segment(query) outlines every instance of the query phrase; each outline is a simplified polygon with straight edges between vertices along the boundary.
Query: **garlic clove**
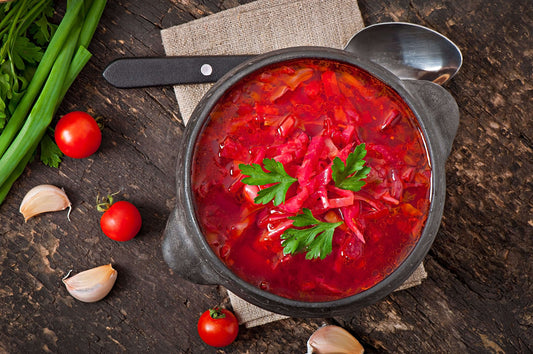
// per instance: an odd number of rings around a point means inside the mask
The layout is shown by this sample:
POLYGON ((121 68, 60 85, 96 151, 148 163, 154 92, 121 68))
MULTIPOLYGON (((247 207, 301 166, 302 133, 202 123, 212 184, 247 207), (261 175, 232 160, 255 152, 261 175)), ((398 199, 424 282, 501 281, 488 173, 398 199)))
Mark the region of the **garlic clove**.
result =
POLYGON ((69 278, 68 277, 70 273, 62 280, 65 285, 68 292, 75 298, 84 302, 95 302, 104 298, 111 290, 116 280, 118 273, 112 266, 111 263, 81 272, 69 278))
POLYGON ((307 354, 361 354, 365 351, 360 343, 346 330, 338 326, 331 325, 327 325, 318 329, 312 334, 307 343, 307 354))
POLYGON ((26 221, 34 216, 45 212, 58 211, 69 208, 68 219, 70 214, 71 204, 64 190, 52 185, 44 184, 35 187, 28 191, 21 203, 19 211, 24 217, 26 221))

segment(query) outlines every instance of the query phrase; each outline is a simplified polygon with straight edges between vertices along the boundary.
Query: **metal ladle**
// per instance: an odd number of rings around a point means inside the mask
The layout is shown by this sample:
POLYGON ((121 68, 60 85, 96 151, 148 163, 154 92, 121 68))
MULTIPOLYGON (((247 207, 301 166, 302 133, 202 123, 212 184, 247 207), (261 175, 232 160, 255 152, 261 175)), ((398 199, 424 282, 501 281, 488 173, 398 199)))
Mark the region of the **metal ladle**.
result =
MULTIPOLYGON (((358 32, 349 40, 344 49, 359 56, 374 62, 386 68, 401 79, 412 79, 432 81, 441 85, 450 80, 457 72, 462 64, 462 56, 458 47, 446 37, 428 28, 415 24, 400 22, 388 22, 368 26, 358 32)), ((190 56, 168 57, 128 58, 118 59, 109 64, 103 73, 104 78, 115 87, 128 88, 215 82, 235 66, 253 57, 249 55, 239 55, 235 56, 190 56)))

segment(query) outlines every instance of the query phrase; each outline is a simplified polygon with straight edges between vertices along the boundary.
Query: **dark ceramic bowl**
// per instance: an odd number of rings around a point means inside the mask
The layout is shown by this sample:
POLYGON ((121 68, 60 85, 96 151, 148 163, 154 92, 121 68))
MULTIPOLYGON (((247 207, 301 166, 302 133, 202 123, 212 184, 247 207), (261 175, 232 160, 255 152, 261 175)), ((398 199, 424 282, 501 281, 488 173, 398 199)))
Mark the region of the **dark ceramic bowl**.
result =
POLYGON ((450 151, 459 121, 459 114, 457 104, 449 93, 439 85, 427 81, 411 80, 401 80, 379 65, 362 59, 344 51, 320 47, 296 47, 271 52, 254 58, 238 66, 227 74, 205 95, 196 108, 185 130, 183 138, 183 147, 179 154, 177 165, 177 205, 171 214, 166 227, 162 248, 166 262, 179 276, 197 284, 220 284, 245 300, 267 310, 295 317, 326 317, 349 313, 357 309, 371 304, 386 296, 403 283, 420 264, 433 243, 441 221, 445 199, 445 162, 450 151), (386 278, 368 290, 342 299, 324 302, 306 302, 287 299, 262 290, 237 277, 214 253, 205 239, 196 218, 191 183, 191 165, 196 141, 215 104, 232 86, 251 73, 268 65, 298 58, 312 58, 333 60, 357 66, 373 75, 396 91, 411 109, 418 120, 426 142, 432 169, 431 203, 425 226, 415 247, 403 262, 386 278))

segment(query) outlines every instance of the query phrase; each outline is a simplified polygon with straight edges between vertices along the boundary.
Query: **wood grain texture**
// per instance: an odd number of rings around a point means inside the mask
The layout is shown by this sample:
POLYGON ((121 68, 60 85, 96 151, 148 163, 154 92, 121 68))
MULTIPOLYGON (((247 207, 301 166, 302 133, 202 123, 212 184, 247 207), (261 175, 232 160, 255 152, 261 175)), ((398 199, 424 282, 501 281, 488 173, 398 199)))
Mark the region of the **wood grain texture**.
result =
POLYGON ((309 335, 323 323, 339 323, 360 339, 368 353, 465 353, 533 353, 533 215, 533 69, 532 32, 533 7, 530 0, 428 0, 358 0, 366 24, 388 21, 405 21, 425 25, 446 35, 461 48, 465 61, 459 74, 446 86, 460 105, 461 123, 446 167, 447 199, 441 227, 425 263, 429 278, 420 286, 392 294, 379 303, 347 316, 329 319, 290 319, 242 331, 236 343, 219 350, 205 346, 196 333, 196 322, 202 311, 216 304, 230 306, 224 292, 217 287, 195 285, 175 277, 163 261, 160 250, 161 234, 174 201, 174 164, 183 129, 171 87, 129 90, 118 90, 105 83, 100 74, 107 64, 117 57, 163 55, 159 30, 250 1, 224 0, 133 0, 109 2, 90 48, 94 55, 67 95, 57 116, 73 110, 85 110, 104 119, 103 144, 98 153, 84 160, 65 159, 59 169, 50 169, 37 162, 30 164, 0 208, 0 353, 60 352, 302 353, 309 335), (94 207, 96 195, 114 192, 138 205, 144 220, 140 234, 133 242, 119 243, 107 239, 99 230, 99 214, 94 207), (60 280, 71 268, 76 272, 111 262, 120 273, 114 289, 101 303, 85 304, 70 298, 60 280), (74 205, 69 223, 64 212, 46 214, 25 222, 17 210, 24 194, 35 185, 49 183, 64 187, 74 205))

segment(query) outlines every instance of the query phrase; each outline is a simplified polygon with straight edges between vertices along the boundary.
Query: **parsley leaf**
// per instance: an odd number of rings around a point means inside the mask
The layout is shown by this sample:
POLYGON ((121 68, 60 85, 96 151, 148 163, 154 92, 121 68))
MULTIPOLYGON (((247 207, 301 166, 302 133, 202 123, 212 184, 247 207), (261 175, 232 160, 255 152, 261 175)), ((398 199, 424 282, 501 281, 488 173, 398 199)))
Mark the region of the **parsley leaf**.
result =
POLYGON ((57 168, 62 159, 63 154, 55 143, 48 134, 45 134, 42 139, 40 143, 40 158, 43 163, 48 166, 57 168))
POLYGON ((57 26, 48 21, 54 14, 53 0, 29 0, 22 2, 13 2, 0 4, 0 29, 0 134, 26 91, 28 85, 32 78, 36 68, 41 59, 54 31, 57 26), (40 36, 39 41, 35 36, 40 36))
POLYGON ((366 184, 362 179, 366 178, 370 171, 370 167, 364 167, 365 161, 363 160, 367 153, 364 142, 355 148, 353 152, 349 154, 346 160, 346 165, 338 156, 333 160, 332 171, 332 177, 335 183, 335 186, 341 189, 354 191, 358 191, 366 184))
POLYGON ((33 37, 35 41, 38 45, 44 45, 48 43, 51 39, 57 28, 57 25, 53 24, 48 21, 47 17, 52 17, 53 13, 53 8, 50 8, 51 12, 49 11, 45 11, 42 16, 31 25, 29 30, 33 37))
POLYGON ((26 37, 17 37, 14 42, 14 47, 10 54, 11 59, 18 70, 24 70, 26 67, 25 63, 29 63, 33 64, 38 63, 41 59, 43 55, 43 50, 38 46, 33 43, 26 37))
POLYGON ((290 254, 306 252, 305 258, 309 260, 318 258, 323 259, 332 252, 332 242, 334 230, 344 222, 331 223, 319 221, 314 217, 309 209, 303 207, 303 214, 299 214, 293 217, 288 218, 294 221, 292 226, 299 227, 313 226, 309 228, 301 229, 288 228, 281 236, 283 249, 284 254, 290 254))
POLYGON ((260 190, 257 196, 253 201, 257 204, 266 204, 273 200, 276 207, 285 201, 286 194, 289 188, 297 179, 292 177, 286 173, 282 163, 271 159, 265 158, 262 162, 265 169, 269 172, 265 172, 259 164, 254 164, 248 165, 244 164, 240 164, 239 167, 243 175, 248 176, 243 179, 242 182, 249 185, 266 185, 275 183, 273 186, 260 190))

